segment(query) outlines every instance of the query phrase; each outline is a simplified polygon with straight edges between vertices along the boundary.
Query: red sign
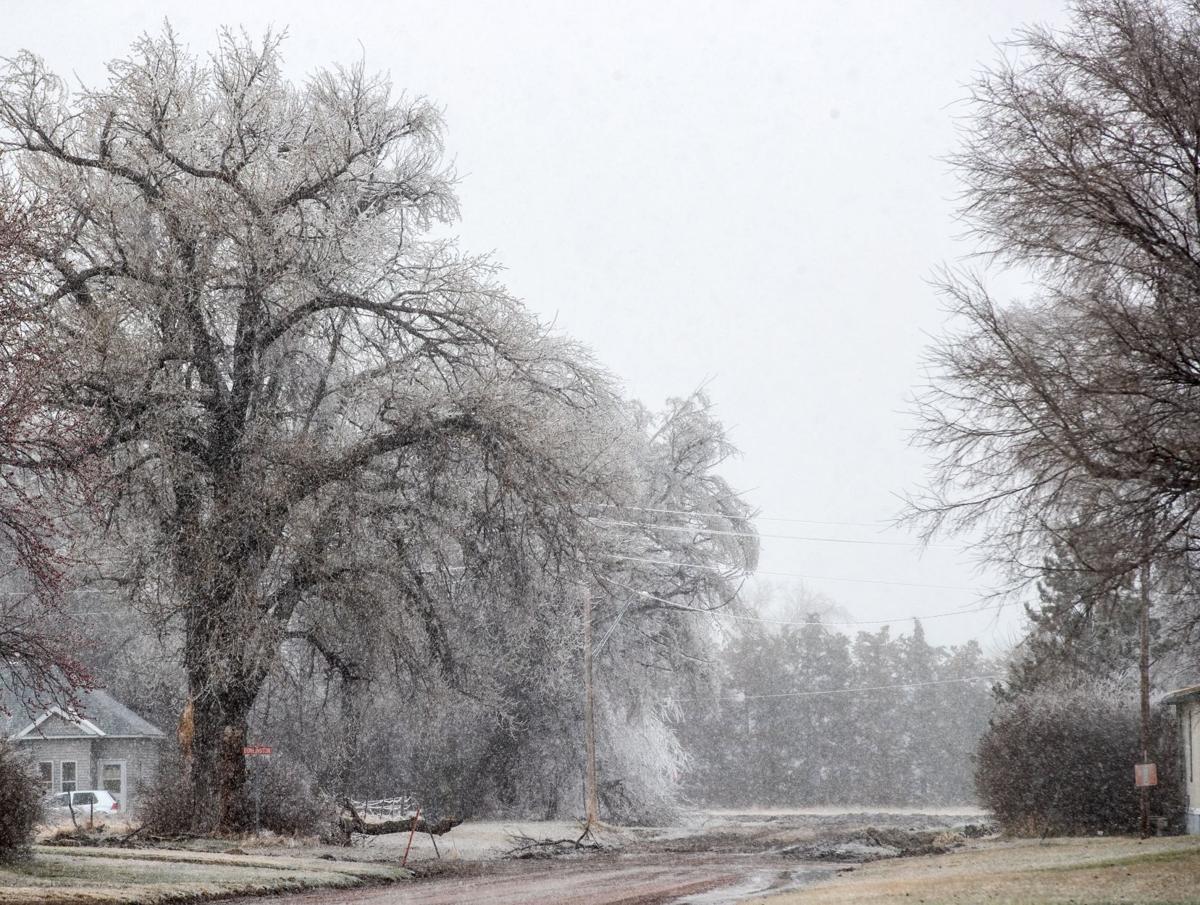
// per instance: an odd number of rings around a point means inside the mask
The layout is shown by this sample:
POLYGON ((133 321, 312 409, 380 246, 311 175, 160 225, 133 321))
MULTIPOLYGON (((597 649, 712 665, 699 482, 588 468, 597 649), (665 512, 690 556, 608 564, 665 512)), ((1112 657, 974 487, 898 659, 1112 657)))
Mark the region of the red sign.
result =
POLYGON ((1155 763, 1135 764, 1135 786, 1140 787, 1151 787, 1157 785, 1157 772, 1155 763))
POLYGON ((243 747, 243 756, 269 756, 273 753, 271 746, 261 745, 248 745, 243 747))

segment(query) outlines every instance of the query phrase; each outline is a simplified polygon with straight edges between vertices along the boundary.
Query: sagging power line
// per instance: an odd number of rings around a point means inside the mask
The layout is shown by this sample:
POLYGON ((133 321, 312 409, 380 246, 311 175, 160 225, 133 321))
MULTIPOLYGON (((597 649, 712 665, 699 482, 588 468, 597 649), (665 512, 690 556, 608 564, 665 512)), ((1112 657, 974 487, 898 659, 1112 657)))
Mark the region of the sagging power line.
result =
POLYGON ((961 548, 950 545, 924 544, 918 541, 896 541, 841 538, 821 536, 803 536, 783 534, 752 532, 741 532, 707 528, 657 524, 622 520, 608 519, 598 516, 587 516, 594 523, 619 527, 641 528, 680 532, 691 534, 702 533, 713 535, 754 539, 763 538, 782 539, 798 541, 855 545, 887 546, 930 549, 950 550, 961 552, 961 548))
POLYGON ((689 606, 644 591, 606 577, 600 576, 603 581, 620 587, 644 599, 649 599, 667 606, 674 610, 689 612, 740 621, 782 626, 815 626, 843 627, 873 625, 884 625, 954 616, 977 615, 1000 610, 1016 604, 1018 601, 1007 601, 972 610, 964 609, 921 615, 912 615, 880 620, 852 620, 828 621, 821 619, 811 619, 802 621, 790 620, 778 620, 729 612, 721 608, 709 608, 689 606))
MULTIPOLYGON (((755 569, 750 574, 797 578, 807 580, 816 580, 945 590, 967 591, 975 593, 992 593, 1002 590, 995 588, 975 588, 966 586, 900 581, 885 579, 821 576, 785 571, 775 571, 755 569)), ((691 568, 717 572, 738 571, 742 570, 697 563, 677 562, 616 554, 608 554, 607 559, 683 568, 691 568)))
POLYGON ((739 703, 748 700, 790 698, 885 691, 984 681, 1001 680, 1003 676, 992 674, 920 682, 904 683, 837 689, 828 689, 758 694, 746 694, 724 698, 671 698, 665 699, 673 703, 707 702, 739 703))
POLYGON ((609 503, 588 504, 596 508, 626 510, 651 513, 680 515, 701 518, 722 518, 756 522, 761 521, 846 527, 861 527, 883 529, 887 527, 887 522, 865 522, 818 520, 789 517, 776 517, 757 515, 745 517, 718 512, 701 512, 693 510, 684 510, 609 503))

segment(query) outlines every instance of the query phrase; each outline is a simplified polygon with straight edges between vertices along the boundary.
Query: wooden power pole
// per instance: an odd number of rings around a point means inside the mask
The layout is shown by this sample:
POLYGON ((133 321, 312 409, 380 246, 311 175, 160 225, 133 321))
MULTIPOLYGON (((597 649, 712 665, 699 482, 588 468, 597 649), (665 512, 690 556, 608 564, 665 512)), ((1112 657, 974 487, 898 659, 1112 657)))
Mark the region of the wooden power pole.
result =
MULTIPOLYGON (((1151 729, 1150 690, 1150 623, 1149 618, 1151 602, 1149 585, 1150 581, 1150 567, 1145 564, 1141 567, 1140 582, 1141 606, 1139 616, 1139 636, 1140 650, 1139 661, 1140 683, 1140 733, 1141 763, 1150 764, 1151 729)), ((1141 837, 1145 838, 1150 835, 1149 785, 1141 784, 1139 790, 1140 824, 1141 837)))
POLYGON ((585 837, 598 822, 598 806, 594 702, 592 608, 592 595, 588 592, 585 596, 583 622, 583 656, 585 693, 584 704, 585 737, 586 755, 585 778, 585 812, 586 824, 584 833, 585 837))

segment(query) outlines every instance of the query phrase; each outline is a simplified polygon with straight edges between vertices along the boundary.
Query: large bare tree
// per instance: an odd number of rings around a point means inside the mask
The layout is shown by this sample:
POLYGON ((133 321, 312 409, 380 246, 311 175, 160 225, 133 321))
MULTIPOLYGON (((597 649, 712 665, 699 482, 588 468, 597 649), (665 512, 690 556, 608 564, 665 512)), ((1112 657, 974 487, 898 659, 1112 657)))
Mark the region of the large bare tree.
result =
MULTIPOLYGON (((396 96, 386 81, 358 67, 316 72, 298 86, 284 77, 278 36, 257 41, 223 32, 216 53, 199 60, 169 32, 138 41, 129 57, 111 62, 106 86, 72 92, 28 52, 8 62, 0 82, 0 153, 27 195, 40 195, 54 209, 57 239, 38 248, 53 277, 38 288, 38 300, 76 351, 77 369, 60 387, 61 404, 97 412, 106 428, 102 447, 119 474, 112 522, 134 541, 118 576, 180 624, 190 696, 191 774, 200 823, 232 828, 242 820, 247 717, 285 642, 321 645, 328 626, 371 631, 352 615, 376 605, 422 627, 433 650, 443 644, 431 585, 456 568, 462 552, 437 545, 426 517, 438 499, 461 498, 460 479, 483 489, 471 498, 494 507, 489 537, 537 535, 544 558, 567 546, 576 520, 565 502, 588 492, 563 425, 578 411, 611 405, 610 389, 579 350, 547 333, 496 281, 489 261, 462 255, 433 228, 457 216, 452 175, 442 161, 441 119, 431 103, 396 96)), ((452 527, 455 507, 447 504, 439 518, 452 527)))
POLYGON ((916 506, 938 525, 980 526, 995 555, 1023 576, 1037 575, 1047 549, 1065 546, 1095 581, 1097 594, 1128 584, 1147 563, 1186 577, 1200 541, 1200 124, 1200 7, 1176 0, 1081 0, 1064 30, 1029 28, 1007 46, 1003 60, 978 78, 963 125, 963 144, 952 160, 965 183, 964 214, 986 254, 1032 280, 1029 298, 997 299, 972 272, 949 273, 943 286, 957 317, 955 329, 933 349, 931 387, 921 398, 922 440, 936 455, 933 486, 916 506))

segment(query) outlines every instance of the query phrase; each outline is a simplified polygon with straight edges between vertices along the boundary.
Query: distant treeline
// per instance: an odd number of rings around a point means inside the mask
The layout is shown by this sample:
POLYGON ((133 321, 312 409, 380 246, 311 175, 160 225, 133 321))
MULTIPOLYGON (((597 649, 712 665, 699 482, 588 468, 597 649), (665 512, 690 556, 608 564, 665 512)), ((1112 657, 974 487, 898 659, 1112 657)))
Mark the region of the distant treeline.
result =
POLYGON ((956 681, 995 672, 976 642, 954 647, 931 646, 918 622, 911 633, 893 637, 887 628, 852 638, 817 623, 774 631, 755 629, 732 639, 722 651, 720 689, 715 697, 683 701, 681 738, 692 759, 683 786, 693 803, 710 806, 909 805, 965 804, 974 801, 974 753, 994 705, 989 681, 956 681))

